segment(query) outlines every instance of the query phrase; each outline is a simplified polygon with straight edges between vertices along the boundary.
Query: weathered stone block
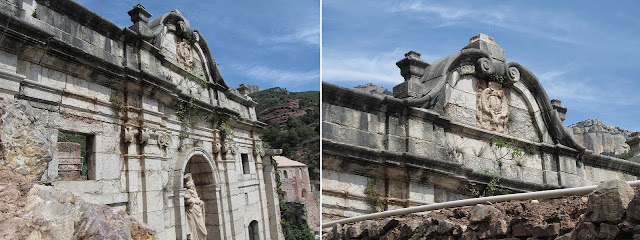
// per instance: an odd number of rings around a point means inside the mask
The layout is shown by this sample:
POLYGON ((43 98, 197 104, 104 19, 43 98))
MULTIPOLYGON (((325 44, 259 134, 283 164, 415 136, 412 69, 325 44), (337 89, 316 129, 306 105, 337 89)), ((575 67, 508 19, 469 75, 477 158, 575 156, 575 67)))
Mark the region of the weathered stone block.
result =
POLYGON ((435 200, 435 194, 433 186, 420 184, 421 183, 410 182, 409 185, 409 199, 420 201, 429 202, 434 202, 435 200))
POLYGON ((624 215, 628 205, 633 196, 633 190, 626 182, 618 180, 611 180, 601 184, 589 195, 589 199, 587 205, 587 215, 590 220, 595 223, 606 222, 618 222, 624 215))
POLYGON ((534 226, 533 231, 533 238, 550 237, 556 236, 559 234, 560 230, 560 223, 551 223, 553 224, 548 224, 538 225, 534 226))
POLYGON ((500 215, 501 211, 497 209, 494 207, 480 204, 475 206, 474 206, 471 211, 469 217, 469 221, 472 223, 478 223, 486 221, 490 219, 490 218, 494 218, 500 215))

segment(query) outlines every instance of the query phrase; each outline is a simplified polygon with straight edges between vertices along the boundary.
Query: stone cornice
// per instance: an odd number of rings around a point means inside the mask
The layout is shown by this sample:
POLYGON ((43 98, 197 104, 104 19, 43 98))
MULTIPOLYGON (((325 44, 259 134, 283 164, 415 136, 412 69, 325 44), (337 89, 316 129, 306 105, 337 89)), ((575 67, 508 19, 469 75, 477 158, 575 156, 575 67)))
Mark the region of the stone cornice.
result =
MULTIPOLYGON (((339 156, 347 159, 351 162, 357 161, 368 166, 401 167, 409 167, 413 169, 421 169, 464 181, 470 181, 484 184, 488 184, 493 176, 490 174, 475 171, 459 163, 440 160, 435 159, 415 154, 373 149, 349 144, 341 143, 325 139, 323 139, 323 154, 328 155, 339 156)), ((525 191, 551 189, 557 186, 549 186, 528 182, 523 180, 502 178, 499 180, 503 186, 509 189, 520 192, 525 191)))
MULTIPOLYGON (((87 52, 63 40, 34 24, 16 16, 11 15, 3 10, 0 14, 0 25, 4 28, 2 33, 4 37, 2 46, 4 50, 21 55, 25 50, 36 51, 54 58, 63 60, 64 64, 48 64, 48 61, 39 61, 38 63, 57 70, 74 72, 83 78, 92 80, 102 85, 113 86, 120 80, 131 80, 150 87, 155 91, 175 100, 180 99, 186 100, 191 97, 179 91, 176 85, 152 73, 137 68, 132 68, 125 62, 118 62, 116 57, 106 60, 87 52), (82 74, 90 74, 90 77, 82 74), (18 43, 21 45, 12 46, 18 43)), ((72 15, 75 20, 86 20, 90 22, 89 27, 106 25, 108 29, 115 25, 73 1, 61 0, 63 5, 72 9, 77 8, 79 13, 89 12, 86 17, 72 15)), ((222 91, 233 100, 245 106, 255 107, 255 102, 228 92, 227 84, 211 83, 211 87, 222 91)), ((211 112, 217 112, 231 116, 240 117, 239 113, 232 109, 217 106, 197 100, 198 107, 211 112)), ((127 29, 123 30, 114 28, 109 30, 111 38, 117 33, 116 37, 137 34, 127 29)), ((144 43, 141 45, 159 59, 163 61, 158 55, 159 51, 153 45, 144 43)), ((242 122, 254 124, 259 128, 265 125, 259 122, 247 120, 242 122)), ((49 30, 60 31, 49 26, 49 30)), ((29 61, 35 61, 38 59, 23 59, 29 61)), ((125 48, 132 47, 125 43, 125 48)), ((140 41, 134 38, 130 41, 140 41)), ((54 7, 59 10, 61 6, 54 7)), ((51 6, 56 4, 44 5, 51 6)))

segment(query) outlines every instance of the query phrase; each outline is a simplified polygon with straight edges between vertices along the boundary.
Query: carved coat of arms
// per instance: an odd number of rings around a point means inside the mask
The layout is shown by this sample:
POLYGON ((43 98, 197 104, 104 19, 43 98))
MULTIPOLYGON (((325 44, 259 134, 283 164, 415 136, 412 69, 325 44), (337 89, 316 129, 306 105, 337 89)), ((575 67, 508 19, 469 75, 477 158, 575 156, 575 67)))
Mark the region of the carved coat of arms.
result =
POLYGON ((183 68, 187 70, 191 70, 193 66, 193 58, 191 48, 191 44, 187 39, 183 39, 180 41, 178 41, 177 46, 176 52, 177 54, 177 61, 183 68))
POLYGON ((508 101, 504 91, 500 83, 491 81, 487 85, 482 81, 477 84, 478 90, 476 97, 477 108, 476 117, 481 126, 486 129, 503 133, 505 132, 508 119, 509 111, 508 101))

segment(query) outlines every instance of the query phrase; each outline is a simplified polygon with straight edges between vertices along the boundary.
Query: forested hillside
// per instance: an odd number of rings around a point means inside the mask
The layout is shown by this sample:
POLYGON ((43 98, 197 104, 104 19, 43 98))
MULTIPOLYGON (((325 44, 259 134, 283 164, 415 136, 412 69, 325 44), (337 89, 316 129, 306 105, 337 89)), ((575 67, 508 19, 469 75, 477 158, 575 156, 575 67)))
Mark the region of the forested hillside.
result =
POLYGON ((262 132, 262 139, 268 144, 270 148, 283 149, 283 155, 293 160, 307 164, 309 167, 310 178, 316 190, 319 189, 319 165, 320 161, 319 144, 320 117, 319 106, 319 91, 293 92, 280 88, 272 88, 250 94, 249 96, 259 104, 255 109, 258 116, 258 120, 269 124, 262 132))

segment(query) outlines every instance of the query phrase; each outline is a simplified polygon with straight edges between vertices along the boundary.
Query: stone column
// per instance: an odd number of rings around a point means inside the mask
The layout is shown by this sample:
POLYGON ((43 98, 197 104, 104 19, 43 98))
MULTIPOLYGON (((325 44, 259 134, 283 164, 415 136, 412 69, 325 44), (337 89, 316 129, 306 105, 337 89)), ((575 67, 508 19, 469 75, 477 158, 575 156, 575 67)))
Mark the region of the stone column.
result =
MULTIPOLYGON (((280 208, 279 203, 278 196, 276 192, 275 171, 274 167, 272 164, 272 156, 281 154, 283 150, 279 149, 270 149, 265 151, 266 155, 262 161, 263 169, 262 169, 265 187, 265 191, 267 203, 267 213, 270 220, 270 225, 268 226, 270 239, 284 239, 280 223, 280 208)), ((265 237, 267 236, 265 233, 265 237)))

